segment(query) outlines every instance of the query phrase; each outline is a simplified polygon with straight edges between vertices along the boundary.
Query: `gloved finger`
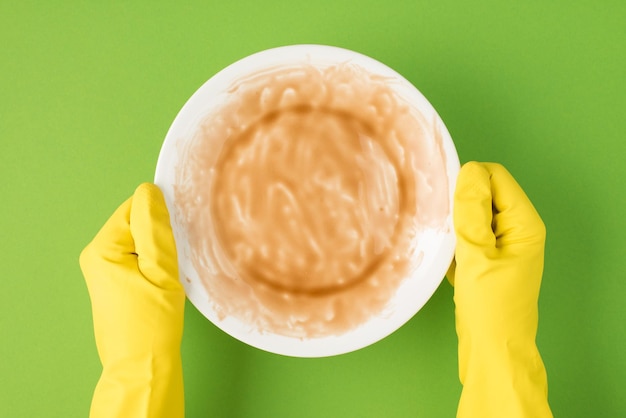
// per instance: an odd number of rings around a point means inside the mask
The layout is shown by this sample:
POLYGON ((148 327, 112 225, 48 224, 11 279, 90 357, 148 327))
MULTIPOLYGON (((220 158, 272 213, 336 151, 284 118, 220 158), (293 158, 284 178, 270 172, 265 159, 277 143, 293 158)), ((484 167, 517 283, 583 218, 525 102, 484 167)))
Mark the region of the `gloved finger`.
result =
POLYGON ((130 230, 135 242, 135 251, 138 257, 138 267, 143 276, 155 285, 161 288, 177 288, 181 286, 179 281, 176 248, 170 222, 170 218, 162 192, 155 184, 145 183, 139 186, 134 193, 130 216, 130 230))
POLYGON ((129 198, 115 211, 92 240, 81 253, 80 258, 80 262, 81 268, 86 277, 93 277, 99 275, 101 263, 113 263, 121 266, 131 259, 135 257, 134 242, 129 230, 131 204, 133 198, 129 198))
POLYGON ((531 241, 542 241, 545 237, 545 227, 538 213, 522 188, 508 171, 502 165, 495 163, 484 163, 484 167, 490 173, 494 215, 493 228, 496 238, 498 248, 516 243, 523 243, 531 241))
POLYGON ((496 241, 492 226, 493 214, 490 174, 481 162, 468 162, 462 166, 458 176, 454 197, 454 211, 453 215, 455 231, 457 236, 458 244, 468 244, 488 248, 495 248, 496 241))

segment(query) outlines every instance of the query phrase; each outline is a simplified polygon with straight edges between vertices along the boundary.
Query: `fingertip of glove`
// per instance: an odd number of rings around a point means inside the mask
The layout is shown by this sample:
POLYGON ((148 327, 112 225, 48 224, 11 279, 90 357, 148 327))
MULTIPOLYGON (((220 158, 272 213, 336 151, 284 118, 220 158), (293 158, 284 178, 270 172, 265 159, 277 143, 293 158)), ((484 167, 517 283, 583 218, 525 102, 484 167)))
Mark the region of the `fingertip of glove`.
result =
POLYGON ((483 163, 476 161, 468 161, 462 165, 461 170, 466 170, 464 171, 470 170, 483 169, 483 163))
POLYGON ((490 178, 490 173, 484 164, 479 162, 471 161, 462 166, 458 176, 456 187, 455 196, 457 200, 467 198, 468 193, 473 199, 477 194, 482 195, 491 195, 490 178))
POLYGON ((485 163, 474 161, 470 161, 464 164, 463 164, 460 170, 459 176, 462 178, 470 178, 481 177, 487 175, 488 177, 489 172, 485 163))
POLYGON ((165 200, 162 192, 158 186, 152 183, 141 183, 136 189, 133 195, 133 206, 131 210, 131 225, 136 224, 143 225, 149 220, 153 223, 165 223, 169 225, 169 214, 165 200))
POLYGON ((155 184, 146 182, 139 185, 136 189, 133 196, 135 200, 142 199, 151 202, 163 200, 163 195, 159 187, 155 184))
POLYGON ((169 214, 164 197, 159 187, 152 183, 142 183, 136 189, 133 195, 130 216, 131 231, 133 235, 148 236, 152 235, 155 227, 160 229, 163 225, 169 228, 169 214))

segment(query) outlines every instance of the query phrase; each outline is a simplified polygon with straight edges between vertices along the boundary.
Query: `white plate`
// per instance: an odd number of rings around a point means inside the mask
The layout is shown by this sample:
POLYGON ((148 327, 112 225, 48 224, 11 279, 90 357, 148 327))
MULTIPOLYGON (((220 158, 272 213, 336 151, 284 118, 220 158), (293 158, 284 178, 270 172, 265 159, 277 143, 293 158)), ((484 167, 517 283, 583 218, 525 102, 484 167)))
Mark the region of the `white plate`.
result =
MULTIPOLYGON (((295 45, 263 51, 245 58, 229 66, 211 78, 194 93, 178 114, 168 132, 160 153, 156 169, 155 182, 163 191, 171 216, 172 226, 177 246, 181 279, 189 299, 202 314, 221 329, 235 338, 257 348, 279 354, 301 357, 320 357, 341 354, 359 349, 381 340, 399 328, 420 310, 432 295, 443 279, 453 257, 455 242, 452 224, 452 211, 453 193, 459 166, 459 162, 454 145, 446 128, 434 109, 419 91, 395 71, 377 61, 356 52, 334 47, 315 45, 295 45), (402 100, 423 117, 425 137, 429 147, 437 147, 441 161, 432 161, 435 165, 440 163, 443 168, 437 175, 445 181, 420 187, 440 187, 435 192, 445 197, 445 207, 438 223, 420 227, 412 246, 412 270, 394 289, 384 307, 358 324, 340 332, 320 333, 310 336, 266 329, 254 318, 232 315, 220 305, 220 298, 214 298, 200 277, 208 277, 201 265, 212 264, 201 260, 203 256, 190 242, 190 227, 185 221, 188 215, 176 197, 176 190, 181 191, 180 169, 188 163, 188 147, 210 115, 222 106, 228 100, 230 88, 244 77, 288 65, 292 66, 303 64, 324 67, 347 64, 385 78, 386 82, 402 100)), ((220 279, 214 278, 213 288, 220 287, 220 279)), ((272 315, 271 308, 267 307, 265 314, 272 315)), ((220 154, 217 146, 214 154, 220 154)))

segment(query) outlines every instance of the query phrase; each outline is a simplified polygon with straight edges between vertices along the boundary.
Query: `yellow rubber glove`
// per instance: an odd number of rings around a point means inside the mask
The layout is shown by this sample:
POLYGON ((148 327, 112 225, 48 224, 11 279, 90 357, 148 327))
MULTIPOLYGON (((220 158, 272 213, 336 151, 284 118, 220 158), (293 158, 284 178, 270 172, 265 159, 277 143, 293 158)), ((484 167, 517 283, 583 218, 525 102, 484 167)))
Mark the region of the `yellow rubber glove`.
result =
POLYGON ((92 400, 90 418, 109 417, 140 418, 157 417, 176 418, 184 416, 184 400, 180 346, 182 338, 185 294, 179 280, 176 250, 168 213, 161 191, 155 185, 146 183, 139 186, 132 197, 119 207, 88 246, 81 252, 80 263, 86 281, 91 299, 96 343, 103 369, 92 400))
POLYGON ((505 168, 499 164, 470 162, 464 165, 459 174, 455 193, 454 221, 457 240, 455 263, 448 277, 454 286, 454 294, 460 377, 463 388, 456 417, 465 418, 535 418, 552 417, 547 397, 547 379, 545 369, 535 342, 538 323, 538 299, 543 270, 545 235, 545 225, 522 189, 505 168))

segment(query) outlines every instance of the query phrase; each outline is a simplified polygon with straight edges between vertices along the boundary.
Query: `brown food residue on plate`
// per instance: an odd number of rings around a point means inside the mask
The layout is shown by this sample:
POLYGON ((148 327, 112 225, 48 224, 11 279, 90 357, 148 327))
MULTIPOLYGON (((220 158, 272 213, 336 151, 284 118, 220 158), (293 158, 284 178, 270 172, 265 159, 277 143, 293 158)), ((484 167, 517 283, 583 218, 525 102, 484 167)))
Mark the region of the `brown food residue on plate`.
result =
POLYGON ((177 220, 184 226, 191 249, 191 260, 220 319, 231 315, 262 331, 303 339, 341 334, 365 322, 382 310, 419 260, 419 254, 414 254, 415 239, 420 229, 441 226, 449 214, 448 183, 439 131, 392 90, 389 80, 350 64, 335 65, 322 69, 307 65, 273 68, 240 80, 231 87, 223 106, 205 117, 192 141, 181 151, 184 157, 176 169, 175 203, 177 220))

